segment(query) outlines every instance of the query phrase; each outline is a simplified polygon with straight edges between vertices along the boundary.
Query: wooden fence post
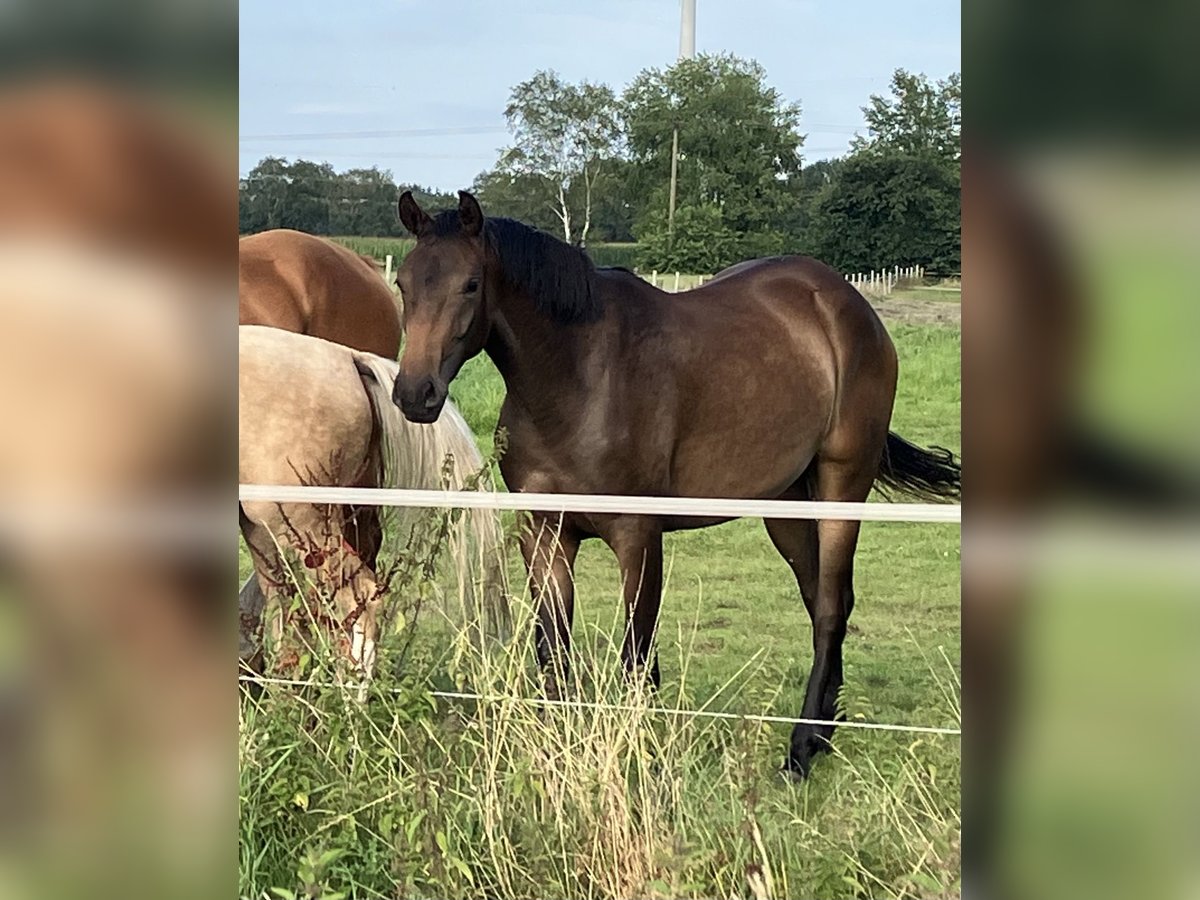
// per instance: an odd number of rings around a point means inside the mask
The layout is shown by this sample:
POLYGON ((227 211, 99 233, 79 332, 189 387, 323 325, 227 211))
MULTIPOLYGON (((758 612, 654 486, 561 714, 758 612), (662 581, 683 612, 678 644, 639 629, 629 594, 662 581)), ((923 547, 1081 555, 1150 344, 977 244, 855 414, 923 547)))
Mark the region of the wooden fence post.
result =
POLYGON ((652 271, 650 282, 652 286, 657 287, 657 271, 656 269, 652 271))
POLYGON ((384 278, 386 283, 390 286, 392 281, 393 254, 387 254, 385 264, 385 274, 384 278))
POLYGON ((675 275, 673 291, 677 292, 679 291, 680 275, 679 271, 676 271, 675 275))

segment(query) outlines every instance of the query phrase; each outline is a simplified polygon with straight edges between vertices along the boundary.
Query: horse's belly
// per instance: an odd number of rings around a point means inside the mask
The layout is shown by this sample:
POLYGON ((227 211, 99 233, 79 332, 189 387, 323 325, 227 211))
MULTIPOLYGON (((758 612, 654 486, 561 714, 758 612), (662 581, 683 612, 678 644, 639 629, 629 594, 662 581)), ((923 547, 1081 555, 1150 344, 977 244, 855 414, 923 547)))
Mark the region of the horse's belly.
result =
POLYGON ((675 495, 752 498, 769 498, 778 496, 793 484, 810 464, 824 435, 828 417, 816 404, 792 409, 765 410, 752 417, 706 417, 703 426, 682 430, 673 455, 671 471, 671 492, 675 495))

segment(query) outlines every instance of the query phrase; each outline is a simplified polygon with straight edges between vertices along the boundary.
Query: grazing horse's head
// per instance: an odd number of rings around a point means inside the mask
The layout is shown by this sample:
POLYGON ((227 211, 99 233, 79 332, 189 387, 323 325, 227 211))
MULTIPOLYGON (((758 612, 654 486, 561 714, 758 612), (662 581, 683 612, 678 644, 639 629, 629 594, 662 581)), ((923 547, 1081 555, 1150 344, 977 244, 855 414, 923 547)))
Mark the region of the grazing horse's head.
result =
POLYGON ((408 420, 426 424, 437 420, 448 394, 448 385, 466 360, 482 351, 489 329, 485 277, 485 255, 484 215, 475 197, 461 191, 458 210, 430 217, 407 190, 400 197, 398 207, 400 221, 417 239, 417 244, 397 270, 396 282, 403 295, 405 344, 392 397, 408 420))

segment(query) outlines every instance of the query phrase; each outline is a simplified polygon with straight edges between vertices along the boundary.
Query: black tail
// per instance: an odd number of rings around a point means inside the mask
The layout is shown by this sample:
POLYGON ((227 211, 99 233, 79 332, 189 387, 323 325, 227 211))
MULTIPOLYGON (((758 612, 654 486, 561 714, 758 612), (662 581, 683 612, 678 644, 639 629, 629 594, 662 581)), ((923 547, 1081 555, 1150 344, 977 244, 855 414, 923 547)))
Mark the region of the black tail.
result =
POLYGON ((961 498, 961 465, 950 450, 936 446, 926 450, 914 445, 893 432, 889 432, 875 484, 886 497, 895 492, 904 493, 919 499, 934 502, 961 498))

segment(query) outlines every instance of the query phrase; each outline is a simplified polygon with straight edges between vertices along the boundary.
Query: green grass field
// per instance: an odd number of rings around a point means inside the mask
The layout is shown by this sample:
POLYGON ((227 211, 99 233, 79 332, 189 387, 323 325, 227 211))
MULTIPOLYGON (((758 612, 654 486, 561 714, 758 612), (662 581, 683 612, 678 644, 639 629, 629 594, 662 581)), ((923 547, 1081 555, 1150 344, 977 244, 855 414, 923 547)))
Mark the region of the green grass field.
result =
MULTIPOLYGON (((479 683, 481 670, 452 655, 456 635, 436 624, 425 626, 399 672, 385 660, 371 704, 360 710, 327 693, 301 699, 278 693, 244 712, 242 743, 242 893, 256 898, 275 888, 307 896, 729 897, 951 897, 959 894, 959 738, 840 729, 835 754, 819 761, 808 784, 794 786, 777 775, 790 729, 782 724, 688 722, 647 713, 647 704, 786 715, 798 713, 811 656, 809 623, 790 572, 771 546, 760 521, 740 521, 666 537, 666 581, 659 634, 663 689, 658 698, 627 697, 615 657, 620 605, 616 562, 600 542, 587 542, 578 559, 575 635, 578 664, 595 696, 633 704, 637 712, 557 711, 427 702, 424 687, 479 683)), ((846 645, 845 711, 851 720, 958 727, 959 531, 953 526, 866 523, 855 567, 857 602, 846 645)), ((893 428, 915 442, 959 448, 959 330, 891 324, 902 364, 893 428)), ((504 387, 488 360, 472 360, 452 385, 452 396, 488 453, 504 387)), ((493 683, 536 696, 524 631, 500 665, 509 675, 493 683)))
POLYGON ((895 299, 905 299, 957 303, 961 303, 961 287, 945 287, 935 286, 913 287, 901 286, 894 289, 889 297, 895 299))

